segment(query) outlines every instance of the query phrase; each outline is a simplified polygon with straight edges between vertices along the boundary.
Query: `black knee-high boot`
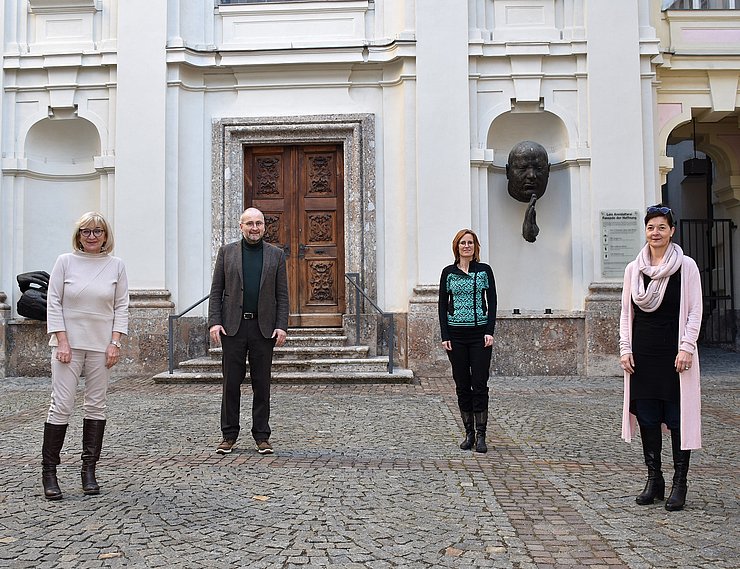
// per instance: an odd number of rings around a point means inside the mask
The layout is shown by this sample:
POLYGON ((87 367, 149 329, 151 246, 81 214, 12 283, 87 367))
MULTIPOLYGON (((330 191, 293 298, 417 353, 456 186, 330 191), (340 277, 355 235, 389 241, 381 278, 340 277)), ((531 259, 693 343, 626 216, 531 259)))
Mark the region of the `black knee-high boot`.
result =
POLYGON ((81 474, 83 493, 87 495, 92 495, 99 494, 100 490, 99 486, 96 480, 95 473, 96 464, 99 459, 102 447, 102 443, 106 421, 100 420, 84 419, 83 426, 82 467, 81 474))
POLYGON ((691 450, 681 450, 681 437, 679 429, 672 429, 671 433, 674 468, 673 485, 669 496, 665 504, 665 509, 669 511, 677 511, 684 509, 687 491, 687 475, 689 467, 690 457, 691 450))
POLYGON ((60 464, 60 452, 63 445, 68 425, 57 425, 46 422, 44 425, 44 433, 42 449, 42 482, 44 490, 44 494, 47 499, 54 500, 62 499, 62 492, 58 484, 56 467, 60 464))
POLYGON ((475 442, 474 416, 472 412, 461 411, 461 416, 465 431, 465 438, 459 445, 460 449, 464 450, 468 450, 472 449, 475 442))
POLYGON ((663 500, 665 496, 665 483, 661 469, 662 432, 660 426, 644 428, 641 425, 640 430, 643 448, 644 458, 648 471, 648 477, 644 490, 636 498, 636 504, 643 505, 653 504, 655 499, 663 500))
POLYGON ((475 452, 482 453, 486 453, 488 449, 485 438, 486 438, 487 425, 488 409, 483 411, 474 413, 475 420, 476 436, 475 452))

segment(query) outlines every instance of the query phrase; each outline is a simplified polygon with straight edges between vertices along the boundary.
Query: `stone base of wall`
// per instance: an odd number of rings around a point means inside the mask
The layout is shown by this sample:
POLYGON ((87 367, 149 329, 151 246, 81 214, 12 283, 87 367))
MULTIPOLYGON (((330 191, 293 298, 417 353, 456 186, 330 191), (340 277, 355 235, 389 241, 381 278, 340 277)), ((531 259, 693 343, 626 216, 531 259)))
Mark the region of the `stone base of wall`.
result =
MULTIPOLYGON (((551 314, 529 312, 514 314, 498 311, 491 372, 503 376, 526 376, 530 375, 549 376, 619 376, 621 371, 618 362, 618 332, 620 285, 596 285, 586 304, 586 311, 555 312, 551 314)), ((408 341, 408 366, 418 376, 426 377, 450 375, 450 365, 440 341, 437 308, 438 288, 435 284, 415 287, 409 307, 407 327, 408 341)))
MULTIPOLYGON (((157 373, 167 369, 168 353, 168 318, 173 309, 173 303, 169 300, 170 294, 167 290, 131 290, 130 295, 129 322, 129 335, 123 339, 121 362, 112 369, 112 375, 117 376, 157 373)), ((50 376, 50 351, 45 322, 22 318, 9 320, 10 306, 3 310, 3 305, 0 301, 0 377, 28 376, 35 377, 50 376)), ((205 345, 205 334, 201 343, 205 345)))
MULTIPOLYGON (((621 376, 618 360, 618 327, 621 285, 610 283, 592 283, 585 304, 585 311, 517 314, 498 312, 491 373, 504 376, 621 376)), ((437 285, 423 285, 415 288, 407 313, 394 314, 395 334, 394 355, 395 365, 412 370, 419 377, 450 376, 450 364, 440 343, 437 310, 437 285)), ((133 290, 131 294, 129 336, 123 341, 123 360, 113 371, 114 375, 156 374, 168 368, 168 321, 173 308, 167 290, 133 290)), ((0 292, 0 376, 50 376, 48 337, 45 323, 26 319, 9 320, 10 308, 0 292)), ((209 348, 205 319, 201 317, 184 317, 174 321, 174 366, 187 359, 204 356, 209 348)), ((387 322, 375 315, 361 319, 360 342, 373 345, 372 353, 388 353, 386 334, 387 322)), ((354 340, 355 322, 353 316, 345 316, 345 332, 354 340)))

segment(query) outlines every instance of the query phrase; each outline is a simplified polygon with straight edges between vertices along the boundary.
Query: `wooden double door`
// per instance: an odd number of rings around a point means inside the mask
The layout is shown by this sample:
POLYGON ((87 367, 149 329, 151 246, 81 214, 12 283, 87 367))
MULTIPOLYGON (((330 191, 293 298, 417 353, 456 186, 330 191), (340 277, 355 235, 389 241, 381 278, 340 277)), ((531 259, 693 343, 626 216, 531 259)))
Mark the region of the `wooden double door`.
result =
POLYGON ((286 250, 290 306, 289 326, 341 326, 344 309, 344 179, 342 146, 332 145, 255 146, 245 147, 244 162, 244 207, 256 207, 264 213, 266 226, 265 240, 286 250))

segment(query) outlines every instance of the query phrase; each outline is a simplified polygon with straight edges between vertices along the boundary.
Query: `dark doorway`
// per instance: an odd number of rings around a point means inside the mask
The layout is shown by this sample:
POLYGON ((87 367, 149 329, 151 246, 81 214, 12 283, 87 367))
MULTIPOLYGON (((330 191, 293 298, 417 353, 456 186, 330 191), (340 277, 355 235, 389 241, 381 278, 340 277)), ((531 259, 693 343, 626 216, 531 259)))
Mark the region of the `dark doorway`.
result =
POLYGON ((344 182, 342 145, 325 145, 259 146, 244 147, 244 207, 258 207, 265 215, 267 241, 282 247, 286 251, 290 299, 290 326, 341 326, 345 306, 344 277, 344 182))
POLYGON ((736 227, 731 219, 684 219, 679 222, 683 251, 696 261, 700 272, 704 303, 702 328, 699 341, 704 344, 734 344, 737 332, 733 293, 734 278, 732 232, 736 227))

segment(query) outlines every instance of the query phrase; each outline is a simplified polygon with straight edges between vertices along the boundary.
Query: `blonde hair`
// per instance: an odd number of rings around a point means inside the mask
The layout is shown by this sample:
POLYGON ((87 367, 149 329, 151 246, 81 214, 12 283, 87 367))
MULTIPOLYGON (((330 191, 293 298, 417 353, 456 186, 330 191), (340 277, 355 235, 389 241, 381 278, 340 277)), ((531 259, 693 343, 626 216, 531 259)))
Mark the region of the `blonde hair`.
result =
POLYGON ((74 250, 84 250, 80 238, 80 230, 84 228, 90 228, 101 227, 105 233, 105 238, 101 250, 102 253, 111 253, 114 247, 114 238, 109 224, 102 214, 95 212, 85 212, 75 224, 72 236, 72 245, 74 250))
POLYGON ((455 236, 452 243, 452 248, 455 259, 455 263, 458 263, 460 260, 459 245, 464 235, 468 234, 472 235, 474 243, 474 252, 473 257, 474 261, 479 262, 480 260, 480 242, 475 232, 469 229, 460 229, 455 236))

